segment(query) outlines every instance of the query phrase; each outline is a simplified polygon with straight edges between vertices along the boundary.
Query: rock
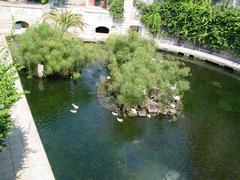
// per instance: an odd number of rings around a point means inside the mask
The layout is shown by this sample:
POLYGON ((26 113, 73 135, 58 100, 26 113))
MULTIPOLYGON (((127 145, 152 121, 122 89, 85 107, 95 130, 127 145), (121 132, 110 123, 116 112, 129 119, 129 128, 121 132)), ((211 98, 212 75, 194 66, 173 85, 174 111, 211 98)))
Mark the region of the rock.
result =
POLYGON ((157 114, 158 112, 158 108, 154 107, 148 107, 148 112, 151 114, 157 114))
POLYGON ((155 102, 150 100, 149 102, 148 100, 147 108, 149 113, 152 114, 158 114, 159 112, 159 108, 160 110, 159 105, 159 104, 155 102))
POLYGON ((139 116, 143 117, 147 116, 146 110, 142 109, 144 110, 139 110, 138 113, 139 116))
POLYGON ((174 109, 176 108, 176 105, 173 103, 171 103, 170 106, 173 110, 174 109))
POLYGON ((168 114, 167 110, 164 110, 164 112, 163 110, 161 114, 166 115, 168 114))
POLYGON ((151 118, 151 115, 149 114, 146 115, 148 116, 146 117, 151 118))
POLYGON ((131 108, 131 112, 135 114, 137 114, 137 110, 133 108, 131 108))
POLYGON ((171 115, 175 115, 177 112, 177 110, 175 109, 169 109, 169 114, 171 115))
POLYGON ((153 117, 155 117, 159 114, 154 113, 150 115, 153 117))
POLYGON ((131 110, 127 110, 126 112, 128 117, 134 117, 138 116, 138 114, 135 108, 132 112, 132 108, 131 110))

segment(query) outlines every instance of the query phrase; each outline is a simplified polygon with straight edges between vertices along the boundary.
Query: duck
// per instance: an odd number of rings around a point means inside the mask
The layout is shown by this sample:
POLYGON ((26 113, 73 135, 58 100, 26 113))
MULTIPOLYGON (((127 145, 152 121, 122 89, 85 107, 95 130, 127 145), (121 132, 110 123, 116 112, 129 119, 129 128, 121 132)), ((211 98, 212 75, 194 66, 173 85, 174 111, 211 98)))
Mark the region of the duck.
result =
POLYGON ((73 109, 75 110, 70 110, 71 113, 77 113, 77 110, 73 109))
POLYGON ((78 109, 80 107, 78 106, 73 103, 72 102, 72 107, 73 105, 74 109, 78 109))
POLYGON ((114 116, 118 116, 118 113, 114 112, 112 112, 113 117, 114 116))
POLYGON ((180 100, 180 96, 175 96, 172 98, 176 101, 179 101, 180 100))
POLYGON ((123 119, 119 118, 117 118, 118 123, 119 122, 123 122, 123 119))

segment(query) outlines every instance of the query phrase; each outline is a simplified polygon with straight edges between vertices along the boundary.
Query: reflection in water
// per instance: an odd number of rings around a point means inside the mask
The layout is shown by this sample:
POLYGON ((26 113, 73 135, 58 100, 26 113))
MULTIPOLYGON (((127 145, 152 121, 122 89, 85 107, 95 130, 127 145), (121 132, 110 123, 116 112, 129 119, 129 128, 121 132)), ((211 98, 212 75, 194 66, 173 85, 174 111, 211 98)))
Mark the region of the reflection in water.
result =
POLYGON ((240 147, 240 81, 222 71, 217 71, 212 68, 188 64, 192 68, 191 85, 191 90, 187 92, 183 100, 184 108, 182 113, 174 123, 166 119, 130 118, 119 124, 110 112, 100 107, 96 98, 96 84, 101 75, 106 75, 106 69, 100 69, 96 66, 86 68, 80 81, 51 79, 42 81, 22 79, 25 89, 32 91, 27 96, 29 103, 45 148, 54 172, 56 179, 145 179, 150 180, 163 179, 240 179, 240 158, 238 154, 240 147), (79 106, 78 112, 74 115, 69 111, 73 102, 79 106))
POLYGON ((211 81, 212 85, 213 85, 218 88, 222 88, 222 86, 220 82, 216 81, 211 81))
POLYGON ((38 90, 40 91, 44 91, 44 81, 41 79, 39 79, 38 82, 38 90))

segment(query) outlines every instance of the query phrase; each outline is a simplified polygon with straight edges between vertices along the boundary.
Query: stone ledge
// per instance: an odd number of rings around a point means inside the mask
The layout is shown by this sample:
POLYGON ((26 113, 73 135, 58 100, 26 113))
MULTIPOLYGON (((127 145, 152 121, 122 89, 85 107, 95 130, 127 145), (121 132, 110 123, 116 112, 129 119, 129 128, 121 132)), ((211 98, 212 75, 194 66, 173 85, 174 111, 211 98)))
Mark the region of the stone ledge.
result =
POLYGON ((13 7, 21 8, 25 8, 40 9, 44 9, 49 7, 50 5, 48 4, 44 5, 38 4, 34 4, 22 3, 18 3, 8 2, 0 1, 0 6, 13 7))
MULTIPOLYGON (((39 135, 28 104, 25 95, 23 95, 20 100, 16 103, 12 109, 12 117, 15 128, 13 128, 10 134, 7 139, 7 143, 8 147, 0 154, 0 158, 10 163, 9 166, 2 164, 5 161, 0 161, 0 174, 1 180, 13 179, 28 180, 53 180, 55 179, 49 162, 46 154, 44 149, 39 135), (1 163, 3 166, 2 168, 1 163)), ((19 78, 15 84, 18 91, 23 92, 23 89, 19 78)), ((7 47, 7 43, 4 35, 0 35, 0 43, 7 47)), ((11 53, 9 59, 10 63, 12 60, 11 53)))

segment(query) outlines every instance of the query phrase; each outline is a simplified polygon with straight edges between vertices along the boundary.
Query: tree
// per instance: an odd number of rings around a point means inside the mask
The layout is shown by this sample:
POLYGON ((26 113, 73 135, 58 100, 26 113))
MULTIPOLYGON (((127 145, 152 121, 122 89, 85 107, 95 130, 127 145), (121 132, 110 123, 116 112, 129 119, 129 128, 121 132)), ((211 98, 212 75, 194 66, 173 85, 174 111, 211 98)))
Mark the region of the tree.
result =
POLYGON ((184 64, 176 60, 163 58, 162 54, 157 53, 153 42, 142 38, 136 33, 130 32, 128 36, 122 36, 112 35, 107 39, 106 44, 109 53, 109 63, 108 68, 112 79, 106 84, 106 88, 109 94, 113 96, 117 99, 118 104, 126 108, 133 108, 144 105, 149 97, 153 96, 156 100, 163 108, 169 105, 172 100, 173 95, 178 95, 182 96, 184 92, 189 89, 189 83, 184 78, 189 75, 189 68, 184 67, 184 64), (176 86, 176 90, 172 91, 171 88, 172 85, 176 86))
POLYGON ((56 75, 64 77, 74 77, 76 78, 80 76, 81 71, 84 66, 100 56, 103 55, 101 48, 98 48, 98 44, 89 44, 85 43, 80 39, 75 37, 71 34, 66 32, 62 34, 62 31, 57 28, 52 28, 48 23, 44 23, 39 25, 31 27, 23 34, 17 37, 16 40, 17 47, 14 52, 14 56, 16 56, 20 63, 28 69, 29 75, 34 75, 36 71, 37 64, 41 64, 44 65, 44 72, 46 76, 56 75))
POLYGON ((110 3, 110 5, 109 10, 112 17, 116 19, 122 19, 123 17, 124 7, 123 9, 124 4, 124 1, 122 0, 112 0, 110 3))
POLYGON ((73 27, 77 27, 81 29, 83 29, 83 28, 85 24, 83 20, 81 15, 79 14, 74 14, 70 11, 64 10, 52 10, 44 15, 44 20, 48 20, 52 21, 64 31, 66 31, 70 28, 73 27))

